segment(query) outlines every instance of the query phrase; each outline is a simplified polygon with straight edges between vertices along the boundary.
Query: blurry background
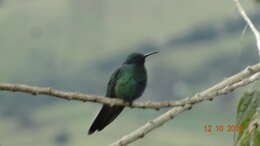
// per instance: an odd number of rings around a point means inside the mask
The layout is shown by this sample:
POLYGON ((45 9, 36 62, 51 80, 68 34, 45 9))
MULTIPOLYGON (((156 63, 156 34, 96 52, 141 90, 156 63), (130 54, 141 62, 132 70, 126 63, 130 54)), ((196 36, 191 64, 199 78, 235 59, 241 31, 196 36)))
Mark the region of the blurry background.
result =
MULTIPOLYGON (((194 1, 168 0, 161 1, 155 0, 131 0, 125 1, 117 0, 0 0, 0 65, 1 71, 0 82, 19 83, 41 86, 46 86, 69 91, 76 91, 104 96, 107 82, 111 74, 124 60, 129 53, 136 52, 148 52, 154 50, 161 50, 160 54, 150 57, 146 64, 148 70, 149 80, 147 89, 140 100, 151 100, 155 101, 180 99, 193 94, 241 70, 247 66, 257 62, 257 52, 254 38, 250 30, 241 38, 245 24, 238 13, 232 0, 227 0, 210 1, 206 0, 194 1)), ((75 145, 94 146, 99 146, 108 144, 139 127, 149 120, 154 118, 167 110, 155 111, 151 110, 127 109, 109 126, 103 131, 90 136, 87 135, 87 130, 101 105, 92 103, 83 103, 75 101, 67 101, 46 96, 32 96, 28 94, 4 92, 0 92, 0 146, 71 146, 75 145)), ((218 98, 212 102, 206 102, 181 115, 132 145, 137 146, 149 145, 154 146, 162 145, 195 146, 221 145, 226 146, 233 145, 233 133, 225 132, 205 132, 204 126, 229 125, 235 124, 235 107, 237 103, 239 93, 250 88, 244 88, 223 98, 218 98)), ((241 1, 252 19, 256 24, 260 24, 259 6, 253 1, 241 1)))

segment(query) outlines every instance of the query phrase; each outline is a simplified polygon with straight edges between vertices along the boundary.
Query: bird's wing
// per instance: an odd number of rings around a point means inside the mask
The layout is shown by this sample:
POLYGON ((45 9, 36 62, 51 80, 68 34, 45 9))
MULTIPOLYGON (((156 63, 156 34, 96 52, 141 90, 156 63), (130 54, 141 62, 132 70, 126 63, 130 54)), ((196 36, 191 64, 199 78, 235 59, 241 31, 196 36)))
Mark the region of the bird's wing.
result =
MULTIPOLYGON (((101 130, 113 121, 121 112, 124 108, 124 106, 112 106, 112 107, 107 105, 103 105, 102 109, 100 111, 96 117, 90 128, 88 132, 88 134, 91 134, 95 132, 96 130, 99 131, 101 130)), ((116 82, 120 75, 120 68, 113 73, 108 83, 106 95, 106 97, 110 97, 112 98, 116 97, 114 89, 116 84, 116 82)))
POLYGON ((115 92, 115 86, 117 81, 121 74, 121 67, 117 69, 112 75, 109 81, 107 86, 106 97, 110 97, 112 98, 116 97, 115 92))

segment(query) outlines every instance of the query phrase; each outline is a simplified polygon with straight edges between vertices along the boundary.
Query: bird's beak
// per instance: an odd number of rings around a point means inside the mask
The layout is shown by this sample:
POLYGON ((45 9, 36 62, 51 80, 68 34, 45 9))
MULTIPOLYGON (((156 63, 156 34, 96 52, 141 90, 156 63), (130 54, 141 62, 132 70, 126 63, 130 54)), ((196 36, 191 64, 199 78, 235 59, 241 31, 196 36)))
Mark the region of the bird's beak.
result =
POLYGON ((159 53, 159 51, 154 51, 149 53, 148 53, 144 55, 145 58, 151 55, 159 53))

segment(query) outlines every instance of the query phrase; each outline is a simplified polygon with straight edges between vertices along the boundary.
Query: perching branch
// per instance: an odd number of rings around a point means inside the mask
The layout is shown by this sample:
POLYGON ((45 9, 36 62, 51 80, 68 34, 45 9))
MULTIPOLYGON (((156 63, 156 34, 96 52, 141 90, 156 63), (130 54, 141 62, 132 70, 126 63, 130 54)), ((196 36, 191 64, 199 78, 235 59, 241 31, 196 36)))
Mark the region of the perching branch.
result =
MULTIPOLYGON (((41 87, 33 86, 18 84, 0 84, 0 90, 5 91, 21 92, 25 93, 29 93, 33 95, 47 95, 63 99, 72 100, 76 100, 86 102, 91 102, 107 104, 112 106, 115 105, 122 105, 134 108, 145 108, 158 109, 167 107, 182 106, 186 104, 191 104, 199 102, 204 98, 198 94, 197 93, 198 98, 193 98, 187 97, 181 100, 175 101, 152 102, 134 102, 131 104, 122 100, 118 99, 114 99, 106 97, 93 95, 86 94, 75 92, 67 92, 50 88, 46 87, 41 87)), ((260 72, 260 64, 258 64, 251 67, 249 67, 244 71, 238 74, 239 78, 243 79, 247 78, 251 76, 257 72, 260 72)), ((230 79, 226 79, 222 82, 225 83, 224 85, 228 91, 231 91, 239 87, 246 85, 250 83, 243 82, 240 86, 230 86, 233 85, 237 82, 225 82, 230 79)), ((213 86, 215 87, 209 88, 212 90, 219 88, 218 86, 213 86)), ((210 99, 212 98, 212 95, 207 95, 209 100, 210 99)))
POLYGON ((184 102, 176 101, 153 102, 135 102, 131 103, 123 101, 124 100, 110 98, 106 97, 93 95, 85 94, 77 92, 67 92, 50 88, 46 87, 42 87, 32 86, 20 84, 8 84, 2 83, 4 84, 0 84, 0 90, 4 91, 8 91, 19 92, 28 93, 34 95, 46 95, 55 97, 68 100, 76 100, 84 102, 92 102, 105 104, 113 106, 114 105, 122 105, 127 106, 133 108, 145 108, 158 109, 162 108, 175 106, 179 106, 184 104, 184 102))

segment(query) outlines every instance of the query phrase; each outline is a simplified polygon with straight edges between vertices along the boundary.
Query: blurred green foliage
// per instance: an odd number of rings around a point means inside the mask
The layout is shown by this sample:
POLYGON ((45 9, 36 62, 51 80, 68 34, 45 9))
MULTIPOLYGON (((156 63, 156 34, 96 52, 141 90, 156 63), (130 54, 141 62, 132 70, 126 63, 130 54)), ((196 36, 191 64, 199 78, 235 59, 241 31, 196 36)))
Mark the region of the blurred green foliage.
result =
POLYGON ((236 145, 241 146, 259 146, 260 144, 260 124, 259 126, 260 120, 260 90, 256 90, 258 91, 249 92, 245 93, 240 99, 237 109, 237 125, 241 125, 242 126, 244 130, 239 131, 239 132, 236 136, 235 141, 236 145), (257 120, 259 121, 257 125, 252 124, 253 122, 254 124, 257 120))

